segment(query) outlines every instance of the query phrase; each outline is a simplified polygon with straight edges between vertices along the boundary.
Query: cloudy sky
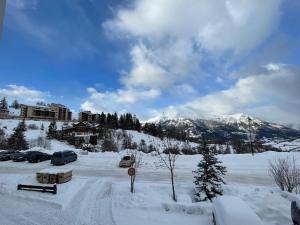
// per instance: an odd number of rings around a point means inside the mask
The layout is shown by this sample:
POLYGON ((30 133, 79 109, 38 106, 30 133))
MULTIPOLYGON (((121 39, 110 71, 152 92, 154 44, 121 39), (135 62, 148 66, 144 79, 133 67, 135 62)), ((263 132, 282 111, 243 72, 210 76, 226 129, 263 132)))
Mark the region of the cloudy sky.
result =
POLYGON ((95 112, 130 111, 145 119, 163 114, 169 116, 206 117, 243 112, 269 121, 287 124, 300 124, 300 22, 300 1, 296 0, 127 0, 7 0, 3 32, 0 42, 0 96, 6 96, 11 100, 16 99, 31 104, 41 100, 66 104, 75 111, 90 110, 95 112))

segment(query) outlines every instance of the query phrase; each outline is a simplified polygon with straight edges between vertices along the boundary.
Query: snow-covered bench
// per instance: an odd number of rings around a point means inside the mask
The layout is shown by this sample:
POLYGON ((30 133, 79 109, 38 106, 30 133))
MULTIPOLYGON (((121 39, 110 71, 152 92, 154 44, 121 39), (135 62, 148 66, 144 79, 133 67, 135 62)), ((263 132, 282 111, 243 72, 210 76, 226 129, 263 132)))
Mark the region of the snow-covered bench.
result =
POLYGON ((220 196, 213 201, 213 211, 214 221, 215 225, 263 225, 260 219, 259 218, 250 208, 245 202, 238 198, 233 196, 220 196))

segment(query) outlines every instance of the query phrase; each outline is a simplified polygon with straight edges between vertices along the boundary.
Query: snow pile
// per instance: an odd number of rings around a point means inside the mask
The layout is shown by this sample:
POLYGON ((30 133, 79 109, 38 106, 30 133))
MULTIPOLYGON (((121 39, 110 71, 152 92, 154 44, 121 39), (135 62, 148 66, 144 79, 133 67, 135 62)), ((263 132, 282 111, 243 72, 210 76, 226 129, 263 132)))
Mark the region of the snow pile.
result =
POLYGON ((226 185, 224 188, 224 195, 231 196, 235 196, 243 200, 249 206, 251 210, 253 210, 262 221, 264 225, 292 225, 291 214, 290 210, 291 206, 290 201, 289 201, 281 196, 281 192, 276 188, 271 188, 259 186, 249 185, 238 185, 240 186, 234 185, 226 185))
POLYGON ((219 225, 242 225, 240 224, 247 225, 262 225, 262 223, 258 217, 247 205, 247 204, 240 199, 236 197, 230 196, 221 196, 219 197, 213 201, 213 209, 216 221, 217 221, 219 225))
POLYGON ((176 204, 172 199, 170 185, 139 183, 136 185, 135 194, 130 193, 128 183, 119 183, 114 186, 112 194, 113 196, 112 210, 116 224, 129 225, 140 224, 142 220, 143 225, 155 225, 160 224, 169 225, 181 225, 185 224, 194 225, 212 225, 211 212, 211 208, 210 204, 204 203, 192 203, 191 188, 181 185, 177 185, 178 197, 178 201, 176 204))

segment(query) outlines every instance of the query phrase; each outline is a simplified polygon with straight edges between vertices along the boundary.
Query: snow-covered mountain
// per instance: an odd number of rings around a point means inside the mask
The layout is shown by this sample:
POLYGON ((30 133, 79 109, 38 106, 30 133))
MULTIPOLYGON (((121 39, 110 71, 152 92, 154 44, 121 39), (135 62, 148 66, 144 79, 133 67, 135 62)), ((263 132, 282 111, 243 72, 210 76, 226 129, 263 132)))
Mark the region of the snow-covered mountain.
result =
POLYGON ((160 124, 163 128, 170 127, 174 127, 185 130, 191 138, 195 138, 196 139, 200 137, 202 133, 206 133, 209 139, 222 140, 232 139, 236 137, 246 139, 248 130, 250 125, 252 132, 255 133, 256 139, 260 139, 260 140, 268 138, 268 139, 279 138, 287 140, 291 139, 293 140, 300 137, 300 131, 281 125, 264 121, 242 113, 238 114, 220 116, 209 119, 195 119, 185 118, 181 117, 177 118, 157 117, 148 121, 156 124, 160 124))

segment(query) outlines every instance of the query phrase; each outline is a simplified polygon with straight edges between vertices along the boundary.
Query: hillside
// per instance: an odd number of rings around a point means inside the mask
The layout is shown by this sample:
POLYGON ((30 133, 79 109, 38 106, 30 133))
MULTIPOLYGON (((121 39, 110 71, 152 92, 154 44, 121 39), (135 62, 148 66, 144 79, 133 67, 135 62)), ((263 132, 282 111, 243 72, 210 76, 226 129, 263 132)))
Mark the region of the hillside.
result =
POLYGON ((299 150, 299 142, 294 143, 294 140, 300 138, 300 131, 281 125, 264 121, 245 114, 236 114, 234 115, 222 116, 211 119, 202 119, 178 118, 157 117, 157 118, 147 121, 161 126, 165 129, 175 128, 180 129, 186 132, 191 140, 197 141, 204 132, 208 139, 217 142, 231 141, 237 139, 248 140, 247 133, 249 129, 248 117, 251 119, 250 127, 255 136, 255 140, 261 141, 265 144, 269 144, 278 147, 283 147, 275 143, 281 142, 285 142, 287 147, 291 141, 292 143, 291 148, 284 148, 284 150, 299 150))

